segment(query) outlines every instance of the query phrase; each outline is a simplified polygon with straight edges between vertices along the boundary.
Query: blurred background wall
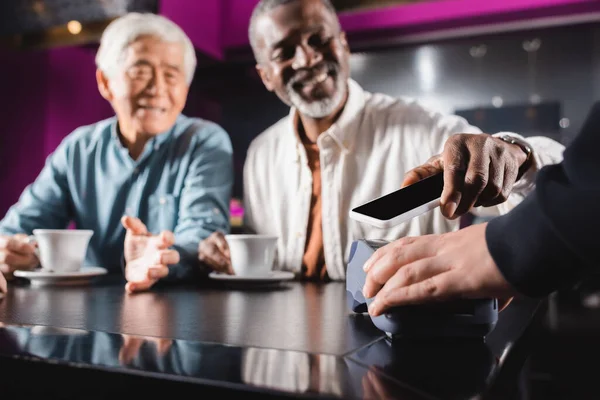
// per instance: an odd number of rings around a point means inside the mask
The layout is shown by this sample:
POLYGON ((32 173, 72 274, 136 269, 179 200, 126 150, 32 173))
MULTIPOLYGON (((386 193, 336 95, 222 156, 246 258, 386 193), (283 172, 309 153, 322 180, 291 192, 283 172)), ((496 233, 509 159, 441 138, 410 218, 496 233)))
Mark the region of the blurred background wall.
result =
MULTIPOLYGON (((395 1, 353 0, 334 2, 350 39, 352 77, 368 90, 418 99, 428 106, 446 113, 458 113, 487 132, 507 130, 529 135, 547 135, 568 145, 579 129, 590 105, 600 94, 600 16, 600 2, 593 0, 435 0, 395 1)), ((199 63, 184 113, 213 120, 228 130, 234 145, 236 172, 234 196, 241 200, 243 192, 241 175, 247 146, 256 135, 287 113, 287 108, 272 94, 266 91, 256 73, 247 38, 248 17, 257 0, 30 0, 26 1, 6 0, 0 3, 0 98, 3 120, 0 138, 0 216, 14 203, 25 186, 37 176, 48 154, 75 128, 112 116, 110 105, 99 95, 96 87, 94 58, 101 31, 112 19, 129 11, 160 13, 174 20, 189 34, 197 49, 199 63)))

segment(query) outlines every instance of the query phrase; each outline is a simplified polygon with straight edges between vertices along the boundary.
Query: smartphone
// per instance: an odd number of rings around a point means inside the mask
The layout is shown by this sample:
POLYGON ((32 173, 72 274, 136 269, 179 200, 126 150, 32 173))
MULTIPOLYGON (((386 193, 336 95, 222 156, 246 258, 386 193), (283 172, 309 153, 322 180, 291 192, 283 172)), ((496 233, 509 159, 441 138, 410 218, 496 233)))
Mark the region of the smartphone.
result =
POLYGON ((366 223, 379 228, 389 228, 405 222, 411 219, 435 208, 440 206, 440 199, 443 189, 443 173, 439 173, 413 184, 388 194, 375 199, 352 209, 349 214, 350 218, 363 223, 366 223))

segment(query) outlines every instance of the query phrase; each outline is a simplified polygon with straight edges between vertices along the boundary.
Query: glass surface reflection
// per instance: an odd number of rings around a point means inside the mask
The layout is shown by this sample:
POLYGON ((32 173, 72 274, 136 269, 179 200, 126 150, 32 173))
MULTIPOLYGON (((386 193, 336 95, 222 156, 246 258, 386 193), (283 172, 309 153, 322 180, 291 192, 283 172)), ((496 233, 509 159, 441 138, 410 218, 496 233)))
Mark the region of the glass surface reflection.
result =
POLYGON ((482 393, 492 378, 499 365, 497 359, 483 340, 426 340, 384 339, 348 355, 350 359, 369 368, 372 373, 363 379, 363 385, 366 385, 365 392, 370 390, 380 394, 386 392, 380 378, 385 376, 425 397, 452 399, 460 399, 471 398, 476 395, 482 393))
POLYGON ((385 376, 379 376, 360 363, 338 356, 259 348, 246 348, 174 339, 117 334, 104 332, 36 326, 0 325, 0 358, 37 359, 46 361, 50 364, 74 364, 80 367, 100 367, 127 373, 132 371, 146 373, 150 378, 160 374, 160 378, 190 378, 200 384, 213 383, 235 387, 239 390, 246 388, 280 392, 314 395, 325 398, 351 398, 355 399, 380 398, 376 392, 364 392, 366 380, 377 381, 379 386, 384 385, 392 394, 404 391, 396 382, 385 376))

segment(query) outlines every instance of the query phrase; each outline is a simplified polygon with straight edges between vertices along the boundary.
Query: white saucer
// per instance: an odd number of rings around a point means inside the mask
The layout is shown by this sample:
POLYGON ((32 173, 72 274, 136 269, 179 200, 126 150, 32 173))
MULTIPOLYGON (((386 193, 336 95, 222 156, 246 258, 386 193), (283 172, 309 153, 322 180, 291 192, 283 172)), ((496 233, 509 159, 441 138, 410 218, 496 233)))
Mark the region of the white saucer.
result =
POLYGON ((86 266, 75 272, 51 272, 40 269, 31 271, 27 271, 19 270, 14 272, 15 276, 28 279, 30 280, 32 286, 63 285, 75 285, 89 282, 92 278, 106 274, 107 270, 100 267, 90 267, 86 266))
POLYGON ((246 276, 241 276, 224 274, 216 272, 209 273, 209 277, 216 280, 221 280, 230 282, 257 283, 271 283, 285 281, 294 279, 295 275, 293 272, 285 271, 271 271, 268 275, 246 276))

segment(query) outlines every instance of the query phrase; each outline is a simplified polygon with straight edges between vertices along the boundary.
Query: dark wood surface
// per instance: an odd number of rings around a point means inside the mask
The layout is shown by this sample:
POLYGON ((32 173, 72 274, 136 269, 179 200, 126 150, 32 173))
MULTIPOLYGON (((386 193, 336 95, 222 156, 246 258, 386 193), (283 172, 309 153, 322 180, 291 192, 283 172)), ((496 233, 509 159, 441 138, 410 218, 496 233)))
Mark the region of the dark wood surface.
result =
MULTIPOLYGON (((2 368, 14 372, 12 382, 18 382, 20 371, 31 371, 31 366, 20 365, 29 358, 19 358, 20 351, 49 361, 53 372, 76 364, 80 375, 90 366, 90 375, 80 377, 80 382, 92 382, 99 377, 99 368, 118 373, 105 376, 105 395, 109 395, 109 377, 144 374, 165 379, 171 384, 185 378, 187 383, 204 389, 229 387, 238 392, 286 395, 308 395, 338 398, 396 398, 427 399, 462 398, 466 395, 496 393, 498 388, 510 384, 512 389, 501 392, 504 397, 513 395, 517 378, 530 348, 531 332, 540 302, 518 298, 501 314, 497 326, 484 342, 461 343, 393 341, 373 326, 368 316, 352 314, 347 307, 345 284, 340 282, 324 284, 292 282, 276 287, 233 287, 214 282, 199 286, 158 286, 149 292, 130 295, 125 292, 122 277, 106 277, 89 286, 32 288, 25 282, 11 283, 7 297, 0 301, 0 322, 5 325, 8 339, 0 339, 0 362, 2 368), (164 353, 157 350, 161 344, 169 343, 164 353), (138 346, 129 336, 140 339, 138 346)), ((60 380, 50 378, 43 390, 51 390, 60 380)), ((138 388, 131 377, 130 388, 138 388)), ((47 375, 49 371, 43 369, 38 373, 47 375)))
POLYGON ((160 287, 148 292, 129 295, 124 290, 124 284, 116 277, 91 286, 34 288, 24 285, 12 285, 8 294, 0 304, 0 321, 9 324, 26 324, 73 328, 216 343, 245 347, 259 347, 324 354, 343 355, 382 337, 382 333, 366 320, 361 324, 351 319, 345 300, 345 285, 340 282, 321 285, 310 283, 296 283, 270 287, 232 287, 218 284, 202 287, 160 287))

